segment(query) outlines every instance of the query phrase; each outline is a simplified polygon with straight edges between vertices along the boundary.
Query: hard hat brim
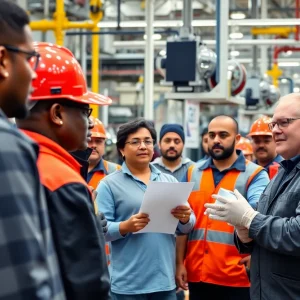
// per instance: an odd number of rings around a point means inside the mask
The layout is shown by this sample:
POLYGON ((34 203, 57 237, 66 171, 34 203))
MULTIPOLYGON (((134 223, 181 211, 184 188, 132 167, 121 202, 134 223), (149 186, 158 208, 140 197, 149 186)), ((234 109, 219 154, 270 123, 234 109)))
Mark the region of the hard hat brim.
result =
POLYGON ((109 97, 103 95, 88 91, 88 92, 80 96, 66 95, 67 94, 61 95, 57 94, 59 95, 43 96, 39 96, 35 97, 31 96, 29 102, 33 101, 63 99, 69 100, 72 101, 83 104, 91 104, 101 106, 109 105, 113 102, 112 101, 109 97))
POLYGON ((92 137, 99 138, 105 138, 106 140, 107 136, 105 134, 98 132, 91 132, 91 137, 94 138, 92 137))
POLYGON ((265 132, 258 132, 250 133, 246 136, 248 137, 255 136, 272 136, 272 133, 271 132, 267 132, 263 131, 265 132))

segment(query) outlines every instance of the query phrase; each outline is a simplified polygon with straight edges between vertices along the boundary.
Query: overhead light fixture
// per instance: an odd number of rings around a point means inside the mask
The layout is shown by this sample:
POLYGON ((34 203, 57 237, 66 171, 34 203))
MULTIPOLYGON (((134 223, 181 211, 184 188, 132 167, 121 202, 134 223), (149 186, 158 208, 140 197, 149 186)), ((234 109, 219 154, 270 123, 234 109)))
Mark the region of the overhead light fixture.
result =
POLYGON ((243 37, 243 33, 239 32, 233 32, 229 34, 229 37, 232 39, 242 39, 243 37))
MULTIPOLYGON (((152 37, 153 40, 160 40, 162 38, 161 34, 153 34, 152 37)), ((147 35, 144 35, 144 40, 146 40, 147 39, 147 35)))
POLYGON ((300 74, 297 73, 293 74, 293 78, 296 79, 300 78, 299 77, 299 75, 300 74))
POLYGON ((235 50, 234 50, 230 52, 230 56, 235 57, 239 56, 240 52, 235 50))
POLYGON ((246 15, 242 12, 233 12, 230 14, 230 18, 235 20, 239 20, 247 18, 246 17, 246 15))
POLYGON ((300 88, 298 87, 294 87, 293 90, 294 93, 299 93, 300 92, 300 88))
POLYGON ((300 63, 298 62, 279 62, 278 65, 280 67, 295 67, 300 66, 300 63))
POLYGON ((167 50, 164 49, 160 50, 159 55, 161 56, 165 56, 166 55, 166 51, 167 50))
POLYGON ((281 79, 281 83, 285 84, 286 82, 287 84, 287 80, 288 79, 285 78, 281 79))

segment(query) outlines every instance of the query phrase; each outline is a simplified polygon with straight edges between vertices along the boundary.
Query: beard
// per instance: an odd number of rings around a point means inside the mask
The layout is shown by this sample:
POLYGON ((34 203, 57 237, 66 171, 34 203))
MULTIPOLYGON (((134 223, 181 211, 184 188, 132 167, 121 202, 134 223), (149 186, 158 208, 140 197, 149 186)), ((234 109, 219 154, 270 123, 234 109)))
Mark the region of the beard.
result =
POLYGON ((208 151, 211 157, 216 160, 224 160, 228 158, 234 153, 235 149, 235 139, 233 143, 230 147, 224 148, 223 146, 219 145, 215 145, 211 148, 208 148, 208 151), (224 151, 222 152, 217 154, 212 150, 214 149, 221 149, 224 151))
POLYGON ((181 158, 182 152, 178 152, 173 149, 169 149, 163 152, 161 150, 161 154, 163 158, 169 161, 176 161, 180 156, 181 158), (176 155, 173 156, 169 156, 168 153, 169 150, 173 150, 172 151, 176 152, 176 155))

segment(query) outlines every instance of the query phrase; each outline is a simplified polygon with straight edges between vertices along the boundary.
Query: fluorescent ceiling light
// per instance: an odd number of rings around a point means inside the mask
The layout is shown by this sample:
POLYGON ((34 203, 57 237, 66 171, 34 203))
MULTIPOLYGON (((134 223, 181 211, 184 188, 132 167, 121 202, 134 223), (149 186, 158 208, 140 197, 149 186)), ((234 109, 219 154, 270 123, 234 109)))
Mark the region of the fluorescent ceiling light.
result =
POLYGON ((287 79, 283 78, 282 80, 281 78, 281 83, 285 84, 286 82, 287 84, 287 79))
POLYGON ((300 74, 297 73, 293 74, 293 78, 296 79, 300 78, 299 77, 299 75, 300 74))
POLYGON ((235 50, 234 50, 230 52, 230 56, 234 57, 239 56, 240 52, 235 50))
MULTIPOLYGON (((152 37, 153 40, 160 40, 162 38, 161 34, 153 34, 152 37)), ((147 39, 147 35, 144 35, 144 40, 146 40, 147 39)))
POLYGON ((278 66, 283 67, 295 67, 300 66, 300 63, 298 62, 280 62, 279 61, 278 66))
POLYGON ((246 17, 246 15, 244 13, 240 12, 233 12, 230 14, 230 18, 233 19, 238 20, 245 19, 246 17))
POLYGON ((243 37, 243 33, 239 32, 233 32, 229 34, 229 37, 232 39, 242 39, 243 37))

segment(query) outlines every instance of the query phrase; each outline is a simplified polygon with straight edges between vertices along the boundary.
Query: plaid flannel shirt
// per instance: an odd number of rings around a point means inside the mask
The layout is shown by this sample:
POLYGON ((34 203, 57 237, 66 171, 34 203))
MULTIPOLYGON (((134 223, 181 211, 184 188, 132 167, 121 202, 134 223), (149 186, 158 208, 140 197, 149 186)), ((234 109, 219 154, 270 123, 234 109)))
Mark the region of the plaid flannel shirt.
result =
POLYGON ((19 300, 29 300, 42 299, 61 300, 65 299, 61 278, 53 243, 52 236, 44 194, 39 179, 36 163, 39 147, 11 125, 2 111, 0 109, 0 299, 19 300))

